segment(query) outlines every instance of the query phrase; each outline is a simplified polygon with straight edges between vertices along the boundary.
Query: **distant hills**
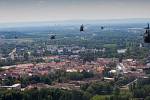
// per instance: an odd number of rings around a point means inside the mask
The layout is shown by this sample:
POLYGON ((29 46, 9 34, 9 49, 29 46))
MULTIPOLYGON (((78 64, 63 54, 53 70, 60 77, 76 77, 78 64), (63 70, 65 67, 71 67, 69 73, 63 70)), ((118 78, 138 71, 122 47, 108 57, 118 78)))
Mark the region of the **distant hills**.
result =
POLYGON ((150 18, 130 18, 128 19, 118 19, 102 20, 73 20, 57 21, 51 21, 35 22, 26 22, 10 23, 0 23, 0 30, 2 30, 14 28, 23 28, 23 27, 27 28, 34 27, 34 28, 38 27, 42 27, 57 26, 67 26, 72 25, 76 26, 74 25, 87 24, 91 24, 104 25, 119 24, 136 24, 138 23, 145 24, 149 22, 150 22, 150 18))

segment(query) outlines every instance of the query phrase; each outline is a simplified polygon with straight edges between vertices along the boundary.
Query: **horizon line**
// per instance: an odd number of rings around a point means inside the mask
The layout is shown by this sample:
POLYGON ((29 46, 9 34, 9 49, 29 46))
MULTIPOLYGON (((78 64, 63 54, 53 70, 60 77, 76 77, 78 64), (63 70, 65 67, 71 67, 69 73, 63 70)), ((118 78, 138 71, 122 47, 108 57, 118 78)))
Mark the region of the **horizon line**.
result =
POLYGON ((119 20, 143 20, 141 19, 146 20, 150 20, 150 18, 114 18, 110 19, 72 19, 58 20, 47 20, 43 21, 45 20, 41 21, 36 20, 38 21, 23 21, 9 22, 3 22, 1 23, 0 21, 0 24, 10 24, 23 23, 38 23, 42 22, 40 23, 47 22, 54 22, 52 23, 57 22, 61 22, 74 21, 106 21, 119 20))

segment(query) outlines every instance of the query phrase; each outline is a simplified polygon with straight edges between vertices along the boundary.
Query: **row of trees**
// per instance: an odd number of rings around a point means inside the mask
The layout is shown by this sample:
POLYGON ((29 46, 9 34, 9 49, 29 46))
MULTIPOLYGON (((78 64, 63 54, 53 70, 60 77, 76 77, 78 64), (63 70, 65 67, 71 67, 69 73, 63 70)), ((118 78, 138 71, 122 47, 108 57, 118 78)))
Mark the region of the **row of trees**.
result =
MULTIPOLYGON (((69 90, 53 89, 41 89, 39 90, 36 88, 29 90, 22 91, 14 90, 0 90, 0 100, 89 100, 95 95, 108 95, 112 93, 113 93, 113 87, 108 83, 103 83, 99 82, 97 83, 98 82, 87 85, 87 89, 86 87, 85 90, 69 90)), ((94 100, 93 98, 92 100, 94 100)))
POLYGON ((131 97, 131 95, 127 93, 125 94, 121 94, 119 88, 115 88, 114 89, 113 84, 105 82, 97 82, 93 83, 86 85, 86 89, 85 87, 83 88, 82 86, 82 90, 66 90, 50 88, 48 89, 40 89, 40 90, 36 88, 29 90, 20 91, 18 90, 0 90, 0 100, 129 100, 131 97))
POLYGON ((27 90, 23 91, 11 90, 0 90, 0 100, 85 100, 82 97, 83 93, 80 91, 71 91, 56 89, 43 89, 39 90, 35 88, 36 89, 27 90))

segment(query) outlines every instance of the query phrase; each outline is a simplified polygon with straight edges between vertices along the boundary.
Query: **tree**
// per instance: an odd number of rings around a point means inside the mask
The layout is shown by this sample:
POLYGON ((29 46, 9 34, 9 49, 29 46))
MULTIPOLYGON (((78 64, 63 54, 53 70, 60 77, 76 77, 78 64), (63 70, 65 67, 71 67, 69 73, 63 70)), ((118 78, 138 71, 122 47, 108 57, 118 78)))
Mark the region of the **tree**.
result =
POLYGON ((135 89, 133 92, 133 96, 137 98, 145 98, 146 97, 146 93, 145 93, 144 89, 135 89))
POLYGON ((25 51, 24 56, 25 61, 28 61, 29 59, 29 54, 30 53, 26 52, 25 51))
POLYGON ((82 74, 78 72, 71 72, 67 74, 67 77, 71 80, 79 80, 83 79, 83 74, 82 74))
POLYGON ((106 97, 104 96, 97 95, 93 96, 90 100, 106 100, 106 97))
POLYGON ((111 86, 109 83, 105 82, 96 82, 94 83, 93 83, 88 87, 86 91, 94 95, 95 94, 103 95, 102 94, 104 95, 107 94, 111 94, 113 90, 112 84, 111 86))
POLYGON ((150 100, 150 96, 148 96, 144 99, 146 100, 150 100))
POLYGON ((114 90, 114 95, 119 95, 120 94, 120 90, 119 87, 115 87, 114 90))
POLYGON ((92 96, 93 95, 88 92, 84 92, 83 96, 83 100, 90 100, 90 99, 92 96))
POLYGON ((94 76, 93 72, 89 72, 83 71, 82 73, 84 78, 90 78, 94 76))
POLYGON ((72 91, 72 99, 70 100, 82 100, 83 98, 82 97, 83 93, 79 91, 73 90, 72 91))

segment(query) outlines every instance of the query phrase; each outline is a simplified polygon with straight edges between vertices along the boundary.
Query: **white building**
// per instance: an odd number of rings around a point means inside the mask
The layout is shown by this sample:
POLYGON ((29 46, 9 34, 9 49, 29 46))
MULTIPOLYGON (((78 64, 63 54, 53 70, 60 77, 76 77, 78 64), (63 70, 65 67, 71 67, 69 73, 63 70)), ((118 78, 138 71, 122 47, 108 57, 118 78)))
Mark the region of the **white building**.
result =
POLYGON ((122 54, 126 52, 128 50, 126 49, 119 49, 116 51, 120 54, 122 54))
POLYGON ((21 89, 21 84, 19 83, 17 84, 15 84, 11 86, 0 86, 0 88, 12 89, 19 90, 21 89))

